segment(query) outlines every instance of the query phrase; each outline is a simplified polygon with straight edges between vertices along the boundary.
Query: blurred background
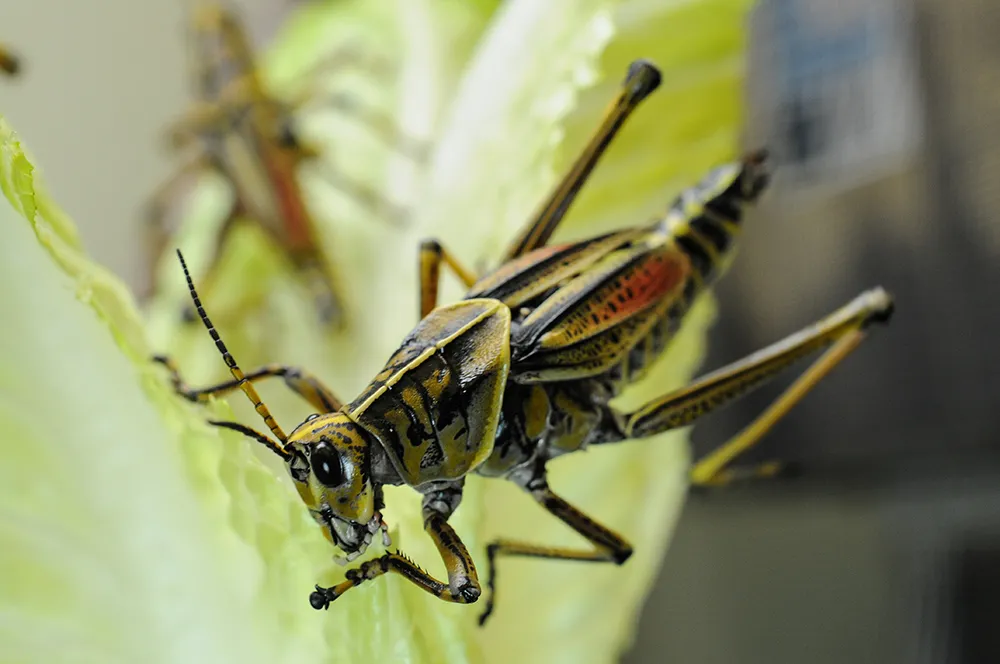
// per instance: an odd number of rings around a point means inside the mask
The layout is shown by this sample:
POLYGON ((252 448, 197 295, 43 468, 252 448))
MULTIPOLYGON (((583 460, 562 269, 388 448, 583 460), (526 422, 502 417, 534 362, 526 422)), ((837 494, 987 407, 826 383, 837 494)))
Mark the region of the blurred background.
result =
MULTIPOLYGON (((753 454, 758 461, 779 458, 795 462, 802 474, 787 481, 690 498, 626 662, 773 663, 1000 662, 1000 458, 996 436, 1000 387, 1000 307, 994 302, 1000 283, 1000 185, 1000 132, 994 132, 1000 113, 1000 4, 974 0, 760 0, 751 16, 745 143, 771 145, 780 166, 773 194, 749 219, 740 255, 718 292, 721 312, 712 335, 707 370, 741 357, 824 315, 866 288, 881 284, 896 296, 897 315, 786 418, 753 454)), ((90 253, 139 288, 146 274, 137 219, 143 196, 169 175, 177 163, 157 142, 160 130, 188 104, 183 4, 172 0, 36 0, 0 5, 2 38, 33 45, 23 80, 0 85, 0 106, 44 167, 55 196, 77 221, 90 253), (108 172, 95 172, 93 155, 108 172)), ((784 381, 726 409, 694 429, 695 454, 703 454, 745 425, 788 383, 784 381)), ((266 43, 286 9, 274 0, 239 1, 255 42, 266 43)))
MULTIPOLYGON (((755 212, 732 272, 718 289, 721 313, 712 335, 710 365, 722 364, 783 336, 868 287, 881 283, 896 297, 896 316, 780 423, 754 454, 758 460, 781 458, 798 462, 803 475, 792 482, 690 499, 642 621, 641 639, 627 661, 758 662, 1000 662, 1000 459, 996 428, 1000 398, 1000 356, 997 352, 1000 274, 999 176, 1000 60, 1000 5, 978 0, 761 0, 752 15, 747 93, 747 143, 772 145, 781 159, 775 195, 755 212)), ((753 418, 781 389, 777 385, 738 403, 694 429, 695 453, 702 454, 753 418)))

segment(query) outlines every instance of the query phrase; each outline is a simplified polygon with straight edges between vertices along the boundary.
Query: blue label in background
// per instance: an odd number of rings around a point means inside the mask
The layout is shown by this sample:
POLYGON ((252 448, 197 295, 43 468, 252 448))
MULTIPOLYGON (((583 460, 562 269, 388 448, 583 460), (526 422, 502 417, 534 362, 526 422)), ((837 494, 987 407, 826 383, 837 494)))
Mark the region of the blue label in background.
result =
POLYGON ((768 139, 780 161, 791 170, 798 185, 818 184, 831 185, 849 179, 872 178, 889 168, 899 168, 901 156, 910 155, 919 139, 919 111, 916 94, 915 63, 905 38, 910 20, 910 7, 901 0, 762 0, 755 10, 751 48, 763 54, 766 63, 750 76, 768 88, 767 98, 759 101, 769 124, 768 139))

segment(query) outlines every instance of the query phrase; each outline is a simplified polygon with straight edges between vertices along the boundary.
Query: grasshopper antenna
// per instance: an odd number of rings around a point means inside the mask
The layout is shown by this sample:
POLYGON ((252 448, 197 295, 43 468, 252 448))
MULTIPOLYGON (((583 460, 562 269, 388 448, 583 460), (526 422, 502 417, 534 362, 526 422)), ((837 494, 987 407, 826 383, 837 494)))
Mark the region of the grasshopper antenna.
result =
POLYGON ((207 314, 201 302, 183 255, 179 249, 176 253, 180 261, 192 299, 198 314, 216 345, 233 377, 239 382, 239 386, 254 406, 255 410, 259 414, 274 436, 281 442, 278 446, 270 441, 265 442, 265 437, 241 426, 236 427, 221 423, 217 425, 237 430, 250 436, 265 444, 271 449, 284 458, 290 457, 284 446, 288 440, 287 436, 278 424, 260 397, 255 388, 237 364, 235 360, 228 350, 207 314))
POLYGON ((213 420, 209 420, 209 424, 222 428, 233 430, 255 440, 263 445, 286 461, 289 461, 294 457, 266 436, 251 428, 235 422, 213 420))

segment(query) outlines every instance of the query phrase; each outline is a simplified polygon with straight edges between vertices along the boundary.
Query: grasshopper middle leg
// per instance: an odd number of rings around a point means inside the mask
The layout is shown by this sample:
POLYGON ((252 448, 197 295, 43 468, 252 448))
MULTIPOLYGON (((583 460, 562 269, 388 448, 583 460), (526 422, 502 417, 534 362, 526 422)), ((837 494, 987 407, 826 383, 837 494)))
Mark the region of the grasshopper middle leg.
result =
POLYGON ((442 262, 449 267, 467 288, 471 288, 477 280, 476 274, 464 266, 446 249, 437 240, 429 239, 421 243, 419 255, 419 263, 420 277, 419 284, 421 309, 420 316, 422 318, 429 314, 437 305, 439 291, 440 269, 442 262))
POLYGON ((501 539, 487 545, 487 558, 488 564, 486 608, 479 618, 480 625, 484 624, 493 612, 496 583, 496 561, 499 556, 516 557, 530 557, 557 560, 569 560, 585 562, 611 562, 621 565, 631 557, 633 548, 623 537, 595 521, 552 491, 545 478, 544 464, 540 463, 535 466, 533 474, 527 481, 519 482, 544 509, 577 532, 593 546, 589 549, 545 546, 526 542, 501 539))

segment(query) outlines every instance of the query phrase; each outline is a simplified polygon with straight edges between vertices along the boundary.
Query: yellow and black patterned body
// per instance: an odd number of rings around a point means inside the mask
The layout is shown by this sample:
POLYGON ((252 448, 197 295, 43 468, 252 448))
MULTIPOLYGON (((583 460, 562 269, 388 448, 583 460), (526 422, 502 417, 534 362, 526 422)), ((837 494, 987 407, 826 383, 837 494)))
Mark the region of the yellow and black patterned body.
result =
POLYGON ((334 411, 311 417, 288 436, 289 470, 300 495, 329 541, 348 553, 348 561, 365 552, 378 528, 383 528, 381 486, 405 484, 446 505, 435 514, 449 513, 457 506, 464 477, 482 464, 492 453, 509 366, 510 312, 499 300, 481 299, 464 301, 438 309, 419 323, 359 397, 334 411), (324 475, 318 468, 333 469, 324 475))
POLYGON ((641 377, 656 358, 663 352, 697 296, 724 272, 745 207, 755 201, 767 184, 762 155, 754 153, 741 162, 716 168, 700 184, 680 194, 664 218, 646 227, 625 230, 576 243, 538 248, 479 280, 467 296, 498 298, 512 310, 511 366, 494 453, 478 473, 501 477, 541 457, 550 458, 615 438, 621 431, 615 422, 607 422, 607 402, 641 377))
POLYGON ((499 417, 499 407, 508 375, 510 311, 497 300, 484 299, 463 301, 438 309, 419 323, 361 395, 352 402, 335 409, 332 397, 327 399, 326 411, 305 421, 288 436, 286 449, 292 454, 289 469, 300 495, 330 541, 353 554, 363 552, 381 521, 381 485, 407 485, 429 493, 449 482, 460 481, 492 454, 499 417), (325 449, 333 479, 316 476, 318 449, 325 449))
POLYGON ((401 480, 411 486, 460 479, 480 466, 492 453, 499 416, 499 409, 510 366, 510 312, 501 302, 488 299, 473 299, 437 309, 418 325, 362 394, 343 409, 384 449, 401 480))

